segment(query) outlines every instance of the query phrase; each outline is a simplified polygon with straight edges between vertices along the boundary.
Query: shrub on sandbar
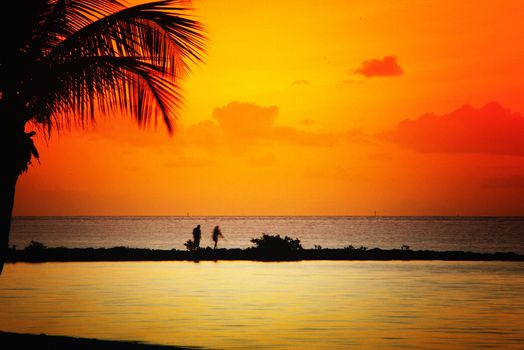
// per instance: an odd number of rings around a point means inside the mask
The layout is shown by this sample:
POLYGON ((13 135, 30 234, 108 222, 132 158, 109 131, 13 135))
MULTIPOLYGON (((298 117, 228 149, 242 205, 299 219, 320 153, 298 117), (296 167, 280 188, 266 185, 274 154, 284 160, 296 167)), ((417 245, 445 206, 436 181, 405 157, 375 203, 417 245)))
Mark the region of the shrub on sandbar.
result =
POLYGON ((254 245, 252 248, 258 250, 268 252, 288 252, 301 250, 303 249, 298 238, 294 239, 290 237, 286 236, 282 238, 280 235, 269 235, 264 233, 260 238, 254 238, 250 240, 254 245))

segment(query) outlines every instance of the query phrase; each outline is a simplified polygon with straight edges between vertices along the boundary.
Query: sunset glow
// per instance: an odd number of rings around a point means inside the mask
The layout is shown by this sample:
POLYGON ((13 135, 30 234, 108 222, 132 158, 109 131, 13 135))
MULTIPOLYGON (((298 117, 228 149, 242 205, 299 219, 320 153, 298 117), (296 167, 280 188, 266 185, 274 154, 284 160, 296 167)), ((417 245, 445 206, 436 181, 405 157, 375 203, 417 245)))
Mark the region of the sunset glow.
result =
POLYGON ((195 0, 195 15, 206 25, 210 41, 206 63, 195 67, 185 86, 186 103, 172 138, 159 122, 158 129, 141 130, 129 119, 103 117, 85 131, 77 129, 37 140, 41 156, 18 181, 14 215, 372 215, 375 211, 380 215, 524 215, 524 47, 521 43, 524 34, 522 1, 459 1, 269 1, 260 2, 195 0))

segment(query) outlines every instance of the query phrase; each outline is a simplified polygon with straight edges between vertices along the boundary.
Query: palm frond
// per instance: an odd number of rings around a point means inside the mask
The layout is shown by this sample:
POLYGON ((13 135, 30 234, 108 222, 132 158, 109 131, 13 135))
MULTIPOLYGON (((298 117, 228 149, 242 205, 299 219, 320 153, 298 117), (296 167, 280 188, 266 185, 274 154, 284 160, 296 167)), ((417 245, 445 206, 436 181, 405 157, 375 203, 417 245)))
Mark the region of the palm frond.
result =
POLYGON ((178 112, 182 104, 182 97, 180 88, 164 78, 161 68, 151 63, 142 61, 138 58, 126 57, 98 56, 93 57, 80 58, 55 66, 45 78, 47 82, 41 86, 51 86, 53 88, 41 91, 42 97, 36 101, 34 106, 35 110, 40 112, 38 122, 48 128, 59 128, 74 125, 85 126, 90 120, 94 120, 96 110, 106 113, 118 110, 124 111, 132 115, 140 126, 146 126, 160 118, 166 126, 170 133, 173 128, 173 120, 171 115, 178 112))
POLYGON ((35 121, 42 124, 47 131, 74 124, 82 126, 94 118, 96 109, 106 113, 122 109, 133 116, 140 126, 147 126, 161 118, 170 133, 181 107, 182 97, 179 82, 189 70, 189 63, 199 62, 204 54, 206 41, 202 25, 187 15, 188 8, 184 7, 180 1, 162 0, 125 8, 116 0, 56 0, 48 16, 55 17, 42 25, 54 28, 55 38, 59 38, 58 42, 47 41, 48 51, 40 62, 32 68, 32 92, 28 88, 27 95, 33 97, 29 102, 29 115, 35 121))

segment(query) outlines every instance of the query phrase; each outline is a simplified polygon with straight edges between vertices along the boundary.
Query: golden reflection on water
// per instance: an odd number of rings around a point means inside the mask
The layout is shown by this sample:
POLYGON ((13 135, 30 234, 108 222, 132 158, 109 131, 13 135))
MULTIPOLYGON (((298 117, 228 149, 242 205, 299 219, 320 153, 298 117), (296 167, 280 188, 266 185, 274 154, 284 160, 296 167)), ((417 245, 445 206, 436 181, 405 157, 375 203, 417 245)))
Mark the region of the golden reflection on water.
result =
POLYGON ((353 346, 360 348, 389 348, 466 349, 490 346, 501 348, 522 348, 524 341, 524 263, 477 262, 319 262, 264 263, 254 262, 155 262, 8 264, 0 278, 0 330, 18 332, 55 334, 106 339, 135 340, 153 343, 235 349, 265 348, 288 349, 294 348, 343 349, 353 346))

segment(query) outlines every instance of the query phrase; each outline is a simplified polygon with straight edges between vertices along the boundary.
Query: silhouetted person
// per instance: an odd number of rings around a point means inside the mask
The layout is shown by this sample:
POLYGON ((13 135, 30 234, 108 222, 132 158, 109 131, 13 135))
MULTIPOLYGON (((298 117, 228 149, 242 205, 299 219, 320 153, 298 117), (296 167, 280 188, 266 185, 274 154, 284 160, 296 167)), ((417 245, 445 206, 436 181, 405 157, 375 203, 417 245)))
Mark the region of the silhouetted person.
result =
POLYGON ((224 237, 221 232, 219 226, 215 226, 215 227, 212 234, 212 239, 214 242, 214 249, 216 249, 219 237, 224 237))
POLYGON ((197 225, 193 230, 193 234, 194 248, 197 249, 199 248, 201 237, 201 232, 200 225, 197 225))

